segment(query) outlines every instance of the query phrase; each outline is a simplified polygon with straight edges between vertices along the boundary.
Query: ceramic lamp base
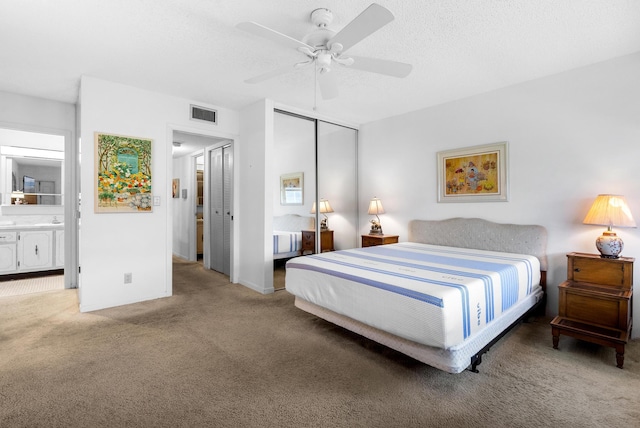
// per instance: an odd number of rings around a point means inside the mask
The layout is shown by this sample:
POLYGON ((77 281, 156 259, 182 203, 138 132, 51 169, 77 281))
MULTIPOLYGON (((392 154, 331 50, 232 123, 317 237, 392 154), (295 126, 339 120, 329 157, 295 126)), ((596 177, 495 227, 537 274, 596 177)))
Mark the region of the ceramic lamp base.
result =
POLYGON ((596 242, 596 246, 600 253, 602 258, 618 258, 622 250, 624 245, 622 239, 617 236, 615 232, 605 231, 602 235, 597 238, 596 242))

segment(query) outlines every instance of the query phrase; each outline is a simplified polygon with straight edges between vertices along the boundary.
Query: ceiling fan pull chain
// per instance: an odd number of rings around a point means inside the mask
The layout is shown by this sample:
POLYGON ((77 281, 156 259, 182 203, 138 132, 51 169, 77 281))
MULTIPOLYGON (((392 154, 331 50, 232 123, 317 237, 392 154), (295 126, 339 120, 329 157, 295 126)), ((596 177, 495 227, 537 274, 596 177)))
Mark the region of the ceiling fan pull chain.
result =
POLYGON ((317 76, 318 68, 315 64, 314 67, 314 102, 313 111, 317 111, 317 99, 318 83, 317 76))

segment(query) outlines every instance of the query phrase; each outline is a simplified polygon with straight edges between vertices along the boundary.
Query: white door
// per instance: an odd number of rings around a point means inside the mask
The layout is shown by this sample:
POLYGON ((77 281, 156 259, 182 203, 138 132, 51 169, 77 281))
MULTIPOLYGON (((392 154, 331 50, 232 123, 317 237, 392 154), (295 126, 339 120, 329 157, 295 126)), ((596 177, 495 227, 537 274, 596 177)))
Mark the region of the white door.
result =
POLYGON ((232 174, 233 156, 232 145, 217 148, 210 151, 209 199, 210 209, 210 240, 211 268, 230 276, 231 268, 231 241, 232 203, 231 199, 232 191, 232 174))
POLYGON ((33 270, 45 270, 52 267, 53 233, 52 229, 47 231, 34 231, 20 232, 18 244, 19 264, 20 271, 33 270))

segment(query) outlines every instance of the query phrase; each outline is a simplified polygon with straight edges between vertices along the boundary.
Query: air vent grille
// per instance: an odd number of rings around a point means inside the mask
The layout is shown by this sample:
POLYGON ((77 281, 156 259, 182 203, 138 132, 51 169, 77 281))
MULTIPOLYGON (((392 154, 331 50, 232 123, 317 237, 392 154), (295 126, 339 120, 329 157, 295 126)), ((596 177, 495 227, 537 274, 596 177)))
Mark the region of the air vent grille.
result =
POLYGON ((203 121, 214 124, 217 124, 217 120, 218 116, 217 114, 217 110, 207 109, 199 106, 191 105, 191 119, 203 121))

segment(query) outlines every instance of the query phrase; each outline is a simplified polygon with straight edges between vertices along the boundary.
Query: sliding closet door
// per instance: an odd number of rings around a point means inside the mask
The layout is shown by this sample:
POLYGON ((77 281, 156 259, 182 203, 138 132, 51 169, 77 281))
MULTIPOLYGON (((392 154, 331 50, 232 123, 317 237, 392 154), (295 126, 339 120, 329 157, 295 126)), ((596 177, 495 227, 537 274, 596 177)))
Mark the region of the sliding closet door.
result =
POLYGON ((316 160, 315 139, 316 131, 315 120, 300 116, 277 111, 274 116, 274 144, 272 168, 273 173, 272 182, 274 187, 273 198, 273 216, 278 217, 286 215, 296 215, 308 218, 314 216, 311 212, 316 198, 316 160), (292 177, 301 186, 301 192, 296 192, 296 198, 289 198, 284 186, 294 185, 287 178, 292 177))
POLYGON ((358 247, 357 172, 357 130, 318 120, 317 140, 317 159, 318 199, 328 201, 333 212, 325 214, 328 222, 328 228, 333 231, 334 249, 338 250, 358 247))
POLYGON ((357 184, 357 130, 290 113, 277 111, 274 118, 274 130, 273 183, 276 188, 274 195, 274 216, 293 214, 315 218, 315 224, 321 226, 326 223, 326 228, 316 227, 314 231, 309 231, 304 235, 302 247, 305 253, 354 248, 358 246, 357 184), (282 198, 282 189, 283 177, 294 175, 302 177, 303 197, 298 201, 288 202, 282 198), (325 200, 331 208, 332 212, 323 213, 313 208, 321 207, 320 211, 326 206, 325 200))

